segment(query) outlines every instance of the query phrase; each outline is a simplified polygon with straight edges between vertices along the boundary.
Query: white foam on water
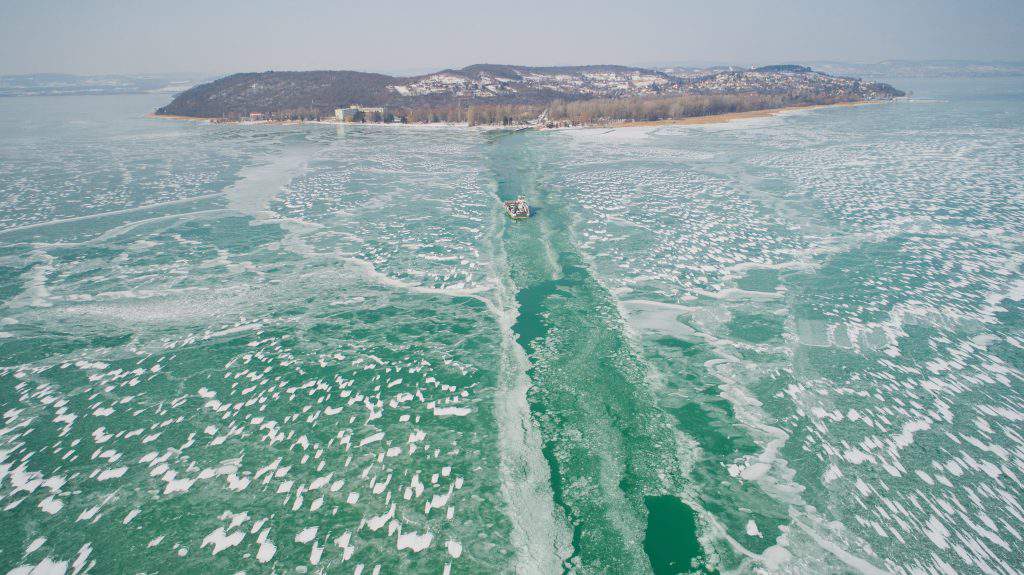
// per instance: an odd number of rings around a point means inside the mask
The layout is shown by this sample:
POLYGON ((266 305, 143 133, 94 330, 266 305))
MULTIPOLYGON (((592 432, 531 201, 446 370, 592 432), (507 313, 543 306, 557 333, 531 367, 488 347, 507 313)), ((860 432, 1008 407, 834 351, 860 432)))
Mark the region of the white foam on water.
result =
POLYGON ((661 302, 642 300, 621 300, 620 305, 620 316, 631 326, 634 331, 641 333, 649 333, 674 337, 683 341, 692 341, 696 336, 696 331, 690 326, 680 321, 678 317, 690 311, 694 308, 661 302))
POLYGON ((324 548, 314 541, 312 547, 310 555, 309 562, 314 566, 319 564, 324 548))
MULTIPOLYGON (((76 575, 81 572, 86 568, 86 562, 93 549, 91 543, 85 543, 80 547, 75 559, 72 563, 72 571, 73 575, 76 575)), ((89 569, 95 564, 95 560, 88 565, 89 569)))
MULTIPOLYGON (((54 258, 44 251, 38 250, 32 254, 38 263, 21 276, 24 283, 22 294, 15 298, 15 302, 25 301, 24 305, 35 307, 52 307, 51 294, 47 286, 47 277, 56 270, 54 263, 54 258)), ((14 305, 19 305, 13 302, 14 305)))
POLYGON ((445 546, 447 551, 452 558, 457 559, 461 556, 462 552, 462 545, 459 541, 449 540, 445 542, 445 546))
POLYGON ((122 477, 126 473, 128 468, 125 466, 117 468, 104 470, 97 476, 97 481, 105 481, 122 477))
POLYGON ((67 571, 68 565, 67 561, 56 561, 48 557, 34 565, 21 565, 8 572, 8 575, 64 575, 67 571))
POLYGON ((253 323, 251 324, 241 325, 228 328, 213 332, 206 333, 202 336, 204 340, 227 336, 228 335, 233 335, 250 331, 262 329, 262 325, 258 323, 253 323))
POLYGON ((39 502, 39 508, 45 512, 52 515, 61 511, 64 506, 64 502, 51 495, 39 502))
POLYGON ((405 533, 399 533, 397 540, 397 550, 408 549, 415 553, 422 551, 429 546, 433 539, 433 533, 427 532, 422 534, 412 531, 405 533))
POLYGON ((469 408, 454 406, 439 407, 435 406, 433 410, 434 415, 439 417, 452 416, 467 416, 473 411, 469 408))
POLYGON ((868 575, 888 575, 890 572, 884 569, 879 568, 870 562, 852 553, 823 536, 820 531, 809 526, 801 520, 798 519, 793 522, 798 526, 818 544, 823 549, 829 552, 840 560, 847 566, 856 572, 868 575))
POLYGON ((24 555, 28 555, 39 549, 46 541, 46 537, 38 537, 29 544, 24 551, 24 555))
POLYGON ((493 302, 488 298, 480 295, 491 290, 493 286, 485 285, 469 288, 458 288, 454 287, 438 288, 420 285, 394 278, 377 270, 373 263, 357 258, 337 258, 351 264, 357 269, 363 272, 364 277, 385 286, 397 288, 415 293, 470 297, 492 306, 493 302))
POLYGON ((235 531, 228 534, 223 527, 219 527, 202 540, 200 547, 213 546, 212 554, 215 555, 227 548, 233 547, 241 543, 245 535, 244 531, 235 531))
POLYGON ((276 214, 268 211, 270 203, 306 165, 315 152, 314 148, 307 146, 290 147, 284 152, 266 158, 266 164, 244 168, 239 174, 240 179, 224 190, 229 209, 259 219, 268 219, 277 218, 276 214))
POLYGON ((266 563, 273 558, 277 550, 275 544, 261 533, 261 539, 256 557, 259 563, 266 563))
POLYGON ((774 545, 764 550, 761 556, 762 565, 770 572, 779 572, 792 558, 792 554, 783 545, 774 545))
POLYGON ((308 543, 313 540, 316 536, 318 531, 318 527, 314 526, 305 528, 298 533, 295 537, 295 542, 300 543, 308 543))

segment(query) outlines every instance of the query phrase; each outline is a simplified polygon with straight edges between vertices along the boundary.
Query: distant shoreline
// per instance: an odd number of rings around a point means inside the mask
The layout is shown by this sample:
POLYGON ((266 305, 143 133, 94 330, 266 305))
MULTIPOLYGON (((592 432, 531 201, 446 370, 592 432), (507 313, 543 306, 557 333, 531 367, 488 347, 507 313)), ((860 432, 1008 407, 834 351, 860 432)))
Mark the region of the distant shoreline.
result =
POLYGON ((213 118, 195 117, 189 116, 156 114, 154 111, 145 115, 146 118, 155 119, 183 120, 200 122, 213 123, 215 119, 213 118))
POLYGON ((342 122, 330 120, 229 120, 225 119, 149 113, 145 118, 194 121, 192 122, 256 125, 263 124, 284 125, 314 124, 344 126, 444 127, 459 127, 489 130, 497 129, 520 130, 528 129, 547 130, 582 128, 610 128, 643 127, 677 125, 700 125, 724 123, 737 120, 776 116, 785 112, 889 103, 894 100, 862 100, 858 101, 781 107, 674 119, 652 120, 619 120, 550 128, 540 125, 479 125, 471 126, 464 122, 456 123, 426 123, 420 122, 402 123, 342 122))
POLYGON ((391 123, 377 122, 341 122, 333 120, 232 120, 220 118, 157 114, 154 111, 143 116, 148 119, 160 119, 192 121, 202 123, 241 125, 299 125, 310 124, 323 125, 348 126, 415 127, 470 127, 464 122, 458 123, 436 122, 428 123, 424 122, 406 123, 395 122, 391 123))

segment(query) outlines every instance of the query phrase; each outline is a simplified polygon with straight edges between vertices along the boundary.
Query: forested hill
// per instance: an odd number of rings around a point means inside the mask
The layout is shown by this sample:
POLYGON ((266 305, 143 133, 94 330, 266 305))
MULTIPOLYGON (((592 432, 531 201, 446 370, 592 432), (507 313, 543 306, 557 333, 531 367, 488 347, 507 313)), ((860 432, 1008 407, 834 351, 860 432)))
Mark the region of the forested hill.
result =
POLYGON ((480 64, 457 70, 446 70, 422 76, 400 78, 378 74, 348 71, 275 72, 234 74, 184 92, 157 113, 215 118, 254 112, 273 114, 286 110, 313 109, 327 114, 337 107, 353 104, 410 108, 430 106, 467 105, 473 103, 537 104, 556 100, 653 94, 680 89, 683 81, 663 72, 618 66, 532 67, 480 64))
POLYGON ((783 65, 751 69, 710 70, 705 73, 664 71, 612 65, 552 67, 535 67, 481 64, 455 70, 451 69, 415 77, 400 77, 352 71, 263 72, 234 74, 183 92, 157 114, 232 119, 256 113, 279 118, 313 118, 331 115, 335 108, 351 105, 384 106, 416 116, 416 110, 444 110, 445 120, 475 107, 480 110, 502 107, 535 107, 557 102, 577 102, 582 100, 653 99, 687 95, 749 95, 772 96, 775 101, 796 100, 803 102, 886 99, 903 94, 891 86, 824 74, 801 66, 783 65))

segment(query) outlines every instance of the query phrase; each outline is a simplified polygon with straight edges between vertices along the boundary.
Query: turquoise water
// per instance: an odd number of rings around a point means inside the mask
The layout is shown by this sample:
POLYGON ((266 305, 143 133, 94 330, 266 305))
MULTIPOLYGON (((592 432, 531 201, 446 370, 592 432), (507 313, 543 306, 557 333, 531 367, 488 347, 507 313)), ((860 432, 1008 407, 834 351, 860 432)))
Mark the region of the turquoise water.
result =
POLYGON ((0 101, 0 546, 0 572, 424 573, 1016 573, 1024 571, 1024 390, 1024 81, 892 80, 915 97, 893 104, 808 111, 718 125, 510 133, 434 127, 213 125, 144 118, 161 96, 22 98, 0 101), (536 210, 533 219, 514 223, 503 216, 499 202, 523 194, 536 210))

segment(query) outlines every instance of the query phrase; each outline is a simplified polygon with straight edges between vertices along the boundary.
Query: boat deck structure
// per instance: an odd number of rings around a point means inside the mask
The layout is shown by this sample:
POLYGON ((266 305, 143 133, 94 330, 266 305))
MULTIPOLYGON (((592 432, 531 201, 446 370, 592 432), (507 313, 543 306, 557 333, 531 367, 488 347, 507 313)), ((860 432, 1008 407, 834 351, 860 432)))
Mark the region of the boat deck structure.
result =
POLYGON ((504 207, 509 217, 515 220, 523 220, 529 218, 531 215, 531 210, 524 197, 520 196, 516 200, 504 201, 504 207))

